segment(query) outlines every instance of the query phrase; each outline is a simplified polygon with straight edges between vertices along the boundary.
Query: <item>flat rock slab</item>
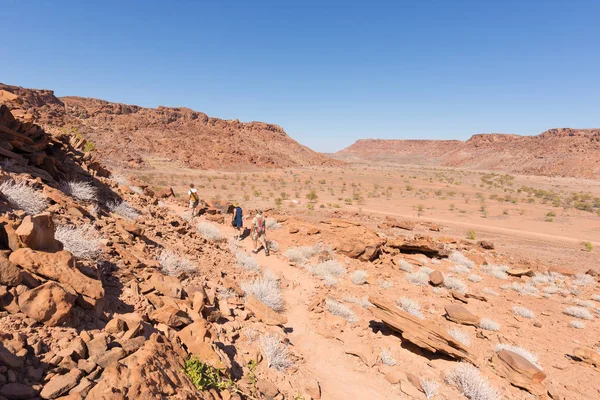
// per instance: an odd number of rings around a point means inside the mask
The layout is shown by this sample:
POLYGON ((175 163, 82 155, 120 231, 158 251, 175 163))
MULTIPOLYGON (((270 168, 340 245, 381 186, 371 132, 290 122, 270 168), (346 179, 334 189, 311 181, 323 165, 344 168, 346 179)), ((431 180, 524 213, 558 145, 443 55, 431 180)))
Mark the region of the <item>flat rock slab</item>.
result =
POLYGON ((478 325, 480 321, 480 317, 473 314, 468 310, 464 307, 460 305, 445 305, 446 317, 447 319, 454 322, 465 325, 478 325))

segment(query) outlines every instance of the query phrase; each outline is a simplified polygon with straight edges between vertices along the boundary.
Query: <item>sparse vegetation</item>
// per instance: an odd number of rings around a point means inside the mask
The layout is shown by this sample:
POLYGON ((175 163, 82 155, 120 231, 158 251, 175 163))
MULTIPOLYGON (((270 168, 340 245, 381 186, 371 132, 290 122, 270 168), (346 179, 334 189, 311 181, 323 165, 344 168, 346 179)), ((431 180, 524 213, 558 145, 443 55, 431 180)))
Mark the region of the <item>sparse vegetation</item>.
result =
POLYGON ((126 219, 136 220, 141 214, 137 210, 125 201, 112 201, 107 203, 107 207, 111 212, 120 216, 126 219))
POLYGON ((508 274, 505 272, 509 270, 509 267, 505 265, 499 265, 490 264, 486 265, 481 266, 482 273, 483 272, 497 279, 504 280, 508 279, 508 274))
POLYGON ((289 248, 285 251, 284 256, 291 262, 299 264, 303 264, 307 262, 311 258, 323 250, 322 246, 317 243, 316 245, 310 246, 293 247, 289 248))
POLYGON ((586 241, 584 244, 584 247, 585 251, 590 252, 592 252, 593 248, 593 246, 591 242, 590 241, 586 241))
POLYGON ((284 304, 279 286, 279 282, 271 277, 263 275, 263 276, 250 282, 242 282, 240 286, 243 291, 247 294, 253 295, 253 296, 273 310, 277 312, 283 310, 284 304))
POLYGON ((266 361, 268 367, 283 371, 293 365, 289 354, 288 345, 284 344, 276 334, 266 334, 259 337, 259 342, 262 354, 266 361))
POLYGON ((5 196, 9 203, 13 208, 22 210, 29 215, 33 215, 41 213, 46 209, 47 203, 46 199, 41 192, 38 191, 29 186, 25 182, 5 181, 0 186, 0 192, 5 196))
POLYGON ((444 280, 443 284, 447 289, 455 291, 459 293, 466 293, 468 288, 466 284, 457 278, 452 277, 448 276, 444 276, 444 280))
POLYGON ((445 378, 447 383, 455 387, 466 397, 471 400, 500 400, 501 396, 497 390, 491 386, 487 378, 481 375, 479 370, 474 366, 465 362, 460 362, 456 368, 448 373, 445 378))
POLYGON ((160 255, 158 259, 162 270, 167 275, 176 277, 182 274, 191 274, 197 270, 197 266, 193 262, 188 259, 177 254, 169 250, 163 250, 160 255))
POLYGON ((358 319, 355 314, 350 308, 334 299, 328 298, 326 300, 326 305, 327 309, 331 314, 343 317, 347 322, 354 323, 358 321, 358 319))
POLYGON ((473 230, 469 230, 467 233, 467 238, 471 240, 476 240, 476 232, 473 230))
POLYGON ((398 363, 397 362, 392 355, 389 349, 385 348, 382 348, 379 355, 379 358, 382 364, 389 366, 394 366, 398 363))
POLYGON ((480 321, 479 326, 480 328, 491 331, 499 331, 501 327, 500 324, 490 319, 486 318, 482 318, 480 321))
POLYGON ((84 201, 97 201, 97 189, 89 182, 83 182, 72 181, 68 182, 62 182, 60 186, 61 191, 77 200, 84 201))
POLYGON ((398 307, 410 314, 420 319, 425 319, 421 311, 420 306, 418 302, 409 298, 400 297, 397 302, 398 307))
POLYGON ((588 320, 594 319, 592 315, 587 309, 583 307, 571 306, 572 307, 567 307, 563 312, 564 314, 578 318, 588 320))
POLYGON ((201 221, 203 222, 198 223, 196 227, 198 232, 207 240, 212 241, 220 241, 224 239, 221 233, 218 228, 214 225, 205 221, 201 221))
POLYGON ((587 286, 592 284, 595 282, 593 277, 589 275, 585 274, 576 274, 573 280, 572 279, 572 284, 576 286, 587 286))
POLYGON ((422 389, 426 397, 426 399, 431 399, 437 394, 439 387, 439 383, 433 380, 427 379, 421 379, 420 382, 421 389, 422 389))
POLYGON ((406 274, 406 278, 409 283, 419 286, 425 286, 428 284, 429 280, 429 276, 428 274, 421 271, 418 271, 418 272, 406 274))
POLYGON ((354 284, 359 285, 365 284, 367 281, 368 274, 366 271, 362 270, 355 270, 350 276, 351 280, 354 284))
POLYGON ((86 224, 81 226, 60 225, 56 227, 55 234, 55 238, 63 244, 65 250, 69 251, 76 257, 80 259, 95 259, 99 257, 101 253, 101 235, 91 225, 86 224))
POLYGON ((585 329, 586 325, 581 321, 575 320, 573 320, 569 322, 569 326, 576 329, 585 329))
POLYGON ((526 318, 531 319, 535 318, 535 313, 532 311, 524 307, 520 306, 513 306, 512 309, 513 314, 526 318))
POLYGON ((477 283, 478 282, 480 282, 484 279, 480 276, 475 274, 470 274, 467 278, 469 281, 477 283))
POLYGON ((466 332, 455 327, 451 327, 448 331, 448 334, 453 338, 462 344, 468 347, 471 343, 471 339, 469 335, 466 332))
MULTIPOLYGON (((380 279, 378 281, 379 288, 380 287, 383 289, 389 289, 389 288, 393 287, 393 283, 389 281, 380 279)), ((599 299, 598 301, 600 301, 599 299)))
POLYGON ((334 260, 329 260, 313 265, 306 266, 306 270, 310 273, 318 276, 322 278, 327 286, 332 286, 336 284, 338 278, 346 274, 347 272, 346 268, 336 261, 334 260))
POLYGON ((266 218, 265 221, 265 227, 269 230, 277 230, 281 228, 281 226, 279 222, 275 219, 273 218, 266 218))
POLYGON ((369 302, 368 298, 366 297, 346 296, 344 299, 344 301, 359 305, 360 306, 364 308, 368 308, 373 306, 373 304, 369 302))
POLYGON ((412 264, 411 264, 405 260, 401 259, 398 260, 398 265, 400 269, 401 270, 407 272, 411 272, 413 271, 413 267, 412 264))

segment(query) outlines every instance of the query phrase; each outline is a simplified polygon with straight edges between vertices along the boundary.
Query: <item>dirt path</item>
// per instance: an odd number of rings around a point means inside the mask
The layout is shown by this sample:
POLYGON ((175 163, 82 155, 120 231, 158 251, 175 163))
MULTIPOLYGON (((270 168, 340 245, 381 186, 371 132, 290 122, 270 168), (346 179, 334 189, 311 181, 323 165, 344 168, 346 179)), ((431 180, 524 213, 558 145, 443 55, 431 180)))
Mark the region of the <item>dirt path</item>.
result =
MULTIPOLYGON (((343 343, 335 339, 327 339, 317 333, 317 327, 307 308, 311 302, 315 291, 315 279, 308 275, 304 270, 292 266, 279 255, 273 254, 269 257, 265 256, 264 251, 260 252, 254 256, 263 269, 271 270, 288 282, 293 283, 287 288, 282 288, 286 308, 283 313, 288 319, 287 327, 294 329, 288 336, 297 351, 303 355, 304 361, 302 367, 308 375, 317 379, 322 387, 322 400, 355 399, 362 399, 381 400, 388 399, 392 396, 398 398, 399 394, 381 375, 361 364, 358 358, 345 354, 343 343)), ((252 250, 252 242, 249 237, 239 243, 249 254, 252 250)), ((231 230, 219 225, 224 234, 231 236, 231 230)))

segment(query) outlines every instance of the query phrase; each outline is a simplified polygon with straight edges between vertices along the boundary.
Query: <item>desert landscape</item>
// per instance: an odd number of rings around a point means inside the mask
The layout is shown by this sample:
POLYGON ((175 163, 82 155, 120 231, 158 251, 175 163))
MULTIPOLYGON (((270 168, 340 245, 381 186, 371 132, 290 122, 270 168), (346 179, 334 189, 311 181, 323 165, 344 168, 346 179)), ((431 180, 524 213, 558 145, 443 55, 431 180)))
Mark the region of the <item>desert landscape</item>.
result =
POLYGON ((0 247, 0 399, 389 399, 594 399, 600 397, 600 256, 599 130, 556 129, 532 138, 491 135, 460 141, 387 145, 365 140, 335 154, 319 154, 291 139, 281 127, 266 123, 219 120, 188 109, 162 107, 153 109, 74 97, 56 97, 52 91, 0 84, 0 247), (254 255, 249 230, 255 209, 264 209, 270 257, 263 250, 254 255), (232 204, 244 208, 244 240, 233 240, 232 204), (199 217, 190 214, 187 190, 193 182, 201 198, 199 217), (548 145, 530 144, 548 140, 548 145))

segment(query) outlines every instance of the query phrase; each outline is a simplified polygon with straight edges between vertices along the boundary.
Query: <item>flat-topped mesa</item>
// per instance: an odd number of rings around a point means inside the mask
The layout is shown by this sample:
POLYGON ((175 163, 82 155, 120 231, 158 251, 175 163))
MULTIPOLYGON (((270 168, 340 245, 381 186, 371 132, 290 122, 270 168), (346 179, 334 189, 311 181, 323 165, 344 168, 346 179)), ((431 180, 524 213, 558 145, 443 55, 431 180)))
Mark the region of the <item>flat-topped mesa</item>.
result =
POLYGON ((535 136, 523 136, 515 134, 490 133, 476 134, 466 141, 452 140, 395 140, 367 139, 359 140, 350 146, 334 154, 336 158, 343 160, 378 162, 395 164, 456 167, 480 170, 492 170, 510 173, 598 179, 600 175, 600 129, 585 129, 559 128, 549 130, 535 136))

